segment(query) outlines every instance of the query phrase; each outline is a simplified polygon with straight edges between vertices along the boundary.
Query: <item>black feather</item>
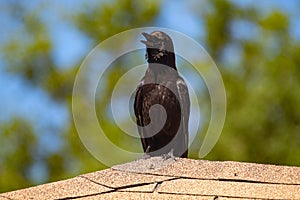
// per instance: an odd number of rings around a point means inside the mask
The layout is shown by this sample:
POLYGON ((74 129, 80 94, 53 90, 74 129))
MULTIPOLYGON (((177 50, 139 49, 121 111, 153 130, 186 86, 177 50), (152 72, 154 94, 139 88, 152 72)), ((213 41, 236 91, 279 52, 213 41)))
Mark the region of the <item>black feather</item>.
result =
POLYGON ((141 138, 143 149, 152 156, 156 156, 169 153, 173 151, 173 155, 177 157, 187 157, 188 151, 188 124, 190 109, 190 101, 187 87, 184 81, 178 74, 175 62, 175 54, 172 39, 166 34, 160 31, 156 31, 151 34, 143 33, 147 41, 142 41, 147 47, 147 60, 149 64, 145 75, 140 82, 137 88, 134 105, 134 109, 139 133, 141 138), (167 115, 164 124, 162 124, 164 111, 154 106, 157 104, 162 105, 167 115), (151 121, 149 112, 151 107, 153 108, 153 112, 152 123, 151 121))

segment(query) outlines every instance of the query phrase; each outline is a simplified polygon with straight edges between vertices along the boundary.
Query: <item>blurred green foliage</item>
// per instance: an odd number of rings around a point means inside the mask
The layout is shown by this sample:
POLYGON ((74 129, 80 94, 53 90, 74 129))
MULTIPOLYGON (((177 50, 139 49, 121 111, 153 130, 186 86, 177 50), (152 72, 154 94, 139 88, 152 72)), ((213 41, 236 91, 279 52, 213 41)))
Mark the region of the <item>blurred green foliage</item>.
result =
POLYGON ((37 144, 36 136, 33 133, 31 126, 22 119, 14 119, 8 124, 4 124, 0 126, 1 130, 1 137, 0 144, 1 148, 0 157, 0 162, 2 163, 0 166, 0 170, 1 180, 0 178, 1 191, 5 191, 14 188, 18 188, 32 185, 28 177, 29 173, 30 167, 35 161, 34 156, 37 144))
MULTIPOLYGON (((205 159, 218 160, 231 160, 292 165, 300 165, 300 67, 300 42, 292 39, 290 31, 289 16, 279 10, 274 10, 267 15, 261 15, 255 7, 241 8, 229 1, 216 0, 207 2, 208 12, 198 13, 198 17, 205 22, 205 42, 206 47, 222 73, 227 93, 227 115, 223 132, 217 144, 213 150, 205 159), (231 28, 236 20, 241 20, 254 26, 258 32, 255 37, 246 39, 235 37, 237 29, 231 28), (237 55, 224 56, 231 45, 238 49, 237 55), (229 62, 236 59, 238 62, 229 62)), ((63 147, 61 151, 45 154, 39 153, 38 148, 39 143, 37 136, 31 124, 26 121, 26 116, 12 119, 0 125, 0 178, 0 193, 30 186, 38 183, 31 177, 34 172, 32 167, 37 163, 41 163, 46 166, 48 176, 44 178, 43 182, 59 180, 83 173, 106 168, 90 155, 80 141, 72 120, 67 124, 61 136, 63 147)), ((72 92, 73 83, 80 63, 66 69, 56 66, 51 53, 52 43, 44 24, 40 19, 41 13, 22 10, 22 6, 13 0, 12 3, 21 15, 15 15, 16 19, 22 17, 23 31, 11 37, 1 49, 7 71, 26 79, 29 83, 46 91, 54 101, 65 103, 71 114, 72 92)), ((160 3, 156 1, 143 1, 117 0, 91 7, 87 6, 79 12, 65 19, 71 23, 95 45, 112 35, 131 28, 154 25, 161 8, 160 3)), ((111 102, 109 97, 118 78, 127 70, 121 67, 127 60, 118 62, 107 73, 107 78, 101 91, 101 98, 97 99, 97 106, 98 113, 112 141, 121 146, 130 144, 128 137, 124 137, 105 111, 111 102)), ((189 157, 196 158, 201 142, 194 142, 191 148, 189 157)), ((135 141, 132 148, 139 148, 135 141)))
POLYGON ((258 13, 253 11, 252 8, 245 8, 242 16, 242 11, 225 1, 213 1, 215 12, 209 16, 206 20, 208 27, 207 38, 208 46, 211 50, 212 55, 216 55, 216 61, 221 71, 225 84, 227 94, 228 106, 226 120, 223 132, 217 144, 212 152, 208 155, 207 159, 248 161, 252 162, 294 165, 300 165, 300 94, 298 90, 300 86, 299 50, 300 44, 292 39, 290 33, 288 16, 278 10, 274 10, 266 16, 261 17, 258 13), (250 40, 241 40, 233 38, 234 32, 229 32, 232 21, 240 18, 256 25, 259 32, 256 37, 250 40), (234 44, 240 48, 241 60, 237 66, 227 66, 223 63, 220 55, 220 51, 225 52, 229 44, 234 44), (218 22, 220 18, 226 21, 221 21, 222 25, 213 23, 218 22), (212 26, 222 28, 216 31, 212 26), (234 67, 235 71, 227 70, 234 67), (222 36, 222 40, 217 38, 222 36), (225 12, 231 9, 231 12, 225 12))

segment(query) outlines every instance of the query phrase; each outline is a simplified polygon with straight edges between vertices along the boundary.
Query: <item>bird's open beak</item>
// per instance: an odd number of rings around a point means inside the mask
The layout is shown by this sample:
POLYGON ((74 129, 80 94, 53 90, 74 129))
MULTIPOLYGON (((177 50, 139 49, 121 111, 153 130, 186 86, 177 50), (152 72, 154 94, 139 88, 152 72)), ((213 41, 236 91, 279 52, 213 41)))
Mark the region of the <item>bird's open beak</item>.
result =
POLYGON ((147 33, 143 32, 142 34, 145 38, 147 40, 141 40, 139 41, 150 47, 152 46, 153 47, 157 41, 156 37, 153 36, 147 33))

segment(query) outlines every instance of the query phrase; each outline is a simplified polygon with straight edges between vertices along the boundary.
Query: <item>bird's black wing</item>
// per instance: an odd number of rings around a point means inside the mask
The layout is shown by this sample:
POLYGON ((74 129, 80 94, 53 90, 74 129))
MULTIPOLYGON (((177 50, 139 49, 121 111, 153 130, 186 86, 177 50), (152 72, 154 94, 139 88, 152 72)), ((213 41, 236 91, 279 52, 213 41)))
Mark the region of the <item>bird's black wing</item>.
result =
POLYGON ((179 139, 180 143, 179 141, 178 151, 182 154, 181 157, 187 157, 188 153, 188 141, 189 143, 188 136, 188 124, 190 112, 190 100, 187 86, 184 80, 179 76, 176 82, 176 84, 178 92, 178 96, 181 108, 181 121, 178 134, 179 139))
POLYGON ((147 135, 142 131, 145 130, 141 127, 144 127, 143 113, 142 112, 143 100, 144 94, 143 96, 143 91, 144 77, 139 83, 138 87, 137 87, 135 96, 134 105, 134 110, 136 118, 137 125, 138 131, 139 134, 141 139, 144 152, 147 150, 148 146, 146 139, 147 135))

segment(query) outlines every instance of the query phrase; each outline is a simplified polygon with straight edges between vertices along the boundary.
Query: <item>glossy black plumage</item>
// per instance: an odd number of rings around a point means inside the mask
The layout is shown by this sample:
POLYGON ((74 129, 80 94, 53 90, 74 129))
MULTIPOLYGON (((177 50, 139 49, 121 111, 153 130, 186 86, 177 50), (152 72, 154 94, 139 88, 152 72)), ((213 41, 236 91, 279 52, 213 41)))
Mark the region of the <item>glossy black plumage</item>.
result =
POLYGON ((137 88, 134 104, 134 110, 138 127, 138 131, 140 135, 144 151, 151 156, 156 156, 170 153, 171 151, 175 157, 187 157, 188 151, 188 124, 190 108, 190 101, 187 87, 184 81, 178 74, 175 62, 175 57, 173 43, 170 37, 163 32, 155 31, 150 34, 142 33, 146 39, 145 41, 140 41, 146 45, 147 49, 146 57, 149 64, 145 75, 140 82, 137 88))

